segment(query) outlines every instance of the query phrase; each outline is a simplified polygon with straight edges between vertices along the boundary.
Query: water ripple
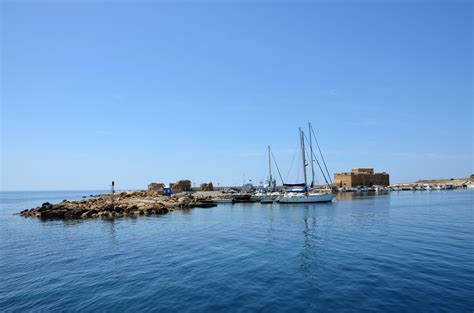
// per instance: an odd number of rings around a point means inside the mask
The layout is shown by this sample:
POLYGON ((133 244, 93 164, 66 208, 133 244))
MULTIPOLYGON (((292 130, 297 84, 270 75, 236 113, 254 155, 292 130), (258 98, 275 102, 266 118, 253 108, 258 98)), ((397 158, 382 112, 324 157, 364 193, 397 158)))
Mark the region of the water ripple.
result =
POLYGON ((0 227, 0 312, 33 311, 95 311, 228 312, 315 312, 398 312, 409 311, 470 312, 474 307, 474 230, 473 213, 474 193, 466 191, 449 191, 437 193, 395 193, 378 197, 360 198, 322 205, 237 205, 177 212, 160 217, 146 216, 133 219, 70 221, 42 221, 14 216, 15 212, 48 201, 74 200, 94 192, 18 193, 1 193, 0 227))

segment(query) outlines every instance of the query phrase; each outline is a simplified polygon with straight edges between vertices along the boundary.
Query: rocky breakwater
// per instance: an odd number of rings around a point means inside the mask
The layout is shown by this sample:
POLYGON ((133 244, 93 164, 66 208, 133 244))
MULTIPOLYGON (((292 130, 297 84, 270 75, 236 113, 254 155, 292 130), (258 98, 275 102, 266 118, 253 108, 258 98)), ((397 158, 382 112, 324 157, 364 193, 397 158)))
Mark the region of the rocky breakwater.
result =
POLYGON ((154 191, 136 191, 132 192, 124 192, 113 195, 109 194, 78 201, 71 201, 63 200, 61 203, 53 204, 47 202, 38 207, 21 211, 19 214, 24 217, 37 217, 43 219, 82 219, 103 217, 110 218, 114 218, 126 216, 151 215, 161 215, 177 209, 190 209, 196 207, 207 207, 207 197, 199 197, 195 196, 191 193, 182 193, 176 194, 170 197, 163 196, 154 191))

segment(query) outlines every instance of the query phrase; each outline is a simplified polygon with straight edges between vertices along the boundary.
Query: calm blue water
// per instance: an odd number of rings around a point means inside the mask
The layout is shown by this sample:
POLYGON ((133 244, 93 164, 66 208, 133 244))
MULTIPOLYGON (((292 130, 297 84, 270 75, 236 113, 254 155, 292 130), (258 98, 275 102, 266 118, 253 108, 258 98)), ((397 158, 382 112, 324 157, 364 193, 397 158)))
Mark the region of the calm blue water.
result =
POLYGON ((37 219, 24 219, 12 213, 50 201, 73 200, 94 192, 0 192, 0 311, 124 311, 151 310, 163 312, 297 312, 472 312, 474 308, 474 191, 401 192, 388 195, 341 200, 332 204, 304 205, 263 205, 253 204, 220 206, 216 208, 181 211, 158 217, 141 217, 134 219, 70 221, 41 221, 37 219))

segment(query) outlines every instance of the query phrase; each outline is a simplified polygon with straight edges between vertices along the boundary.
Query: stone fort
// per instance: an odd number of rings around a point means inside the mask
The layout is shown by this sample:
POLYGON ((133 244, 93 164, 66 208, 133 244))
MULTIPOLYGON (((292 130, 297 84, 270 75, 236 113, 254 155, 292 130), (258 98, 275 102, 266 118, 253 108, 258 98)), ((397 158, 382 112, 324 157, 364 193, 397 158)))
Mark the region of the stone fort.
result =
POLYGON ((389 174, 385 172, 379 173, 374 173, 374 168, 354 168, 351 172, 341 173, 334 173, 334 183, 338 188, 346 187, 351 188, 359 186, 364 186, 368 187, 377 186, 389 186, 389 174))

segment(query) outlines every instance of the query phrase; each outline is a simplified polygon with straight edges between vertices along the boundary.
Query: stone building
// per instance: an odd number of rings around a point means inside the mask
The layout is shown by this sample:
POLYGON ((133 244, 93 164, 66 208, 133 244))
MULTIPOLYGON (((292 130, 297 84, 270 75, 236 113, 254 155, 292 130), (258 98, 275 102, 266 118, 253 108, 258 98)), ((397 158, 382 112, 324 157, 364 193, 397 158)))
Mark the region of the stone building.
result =
POLYGON ((207 183, 204 183, 200 184, 200 190, 203 191, 212 191, 214 190, 213 183, 211 182, 207 183))
POLYGON ((153 191, 155 191, 162 192, 165 187, 166 186, 162 183, 157 183, 153 182, 148 185, 148 190, 153 191))
POLYGON ((191 181, 189 180, 179 180, 175 183, 170 183, 169 185, 172 190, 174 193, 179 192, 187 191, 191 191, 191 181))
POLYGON ((379 173, 374 173, 374 168, 354 168, 351 172, 341 173, 334 173, 334 183, 337 187, 341 188, 343 187, 352 188, 360 186, 370 187, 375 186, 389 186, 389 174, 385 172, 379 173))

